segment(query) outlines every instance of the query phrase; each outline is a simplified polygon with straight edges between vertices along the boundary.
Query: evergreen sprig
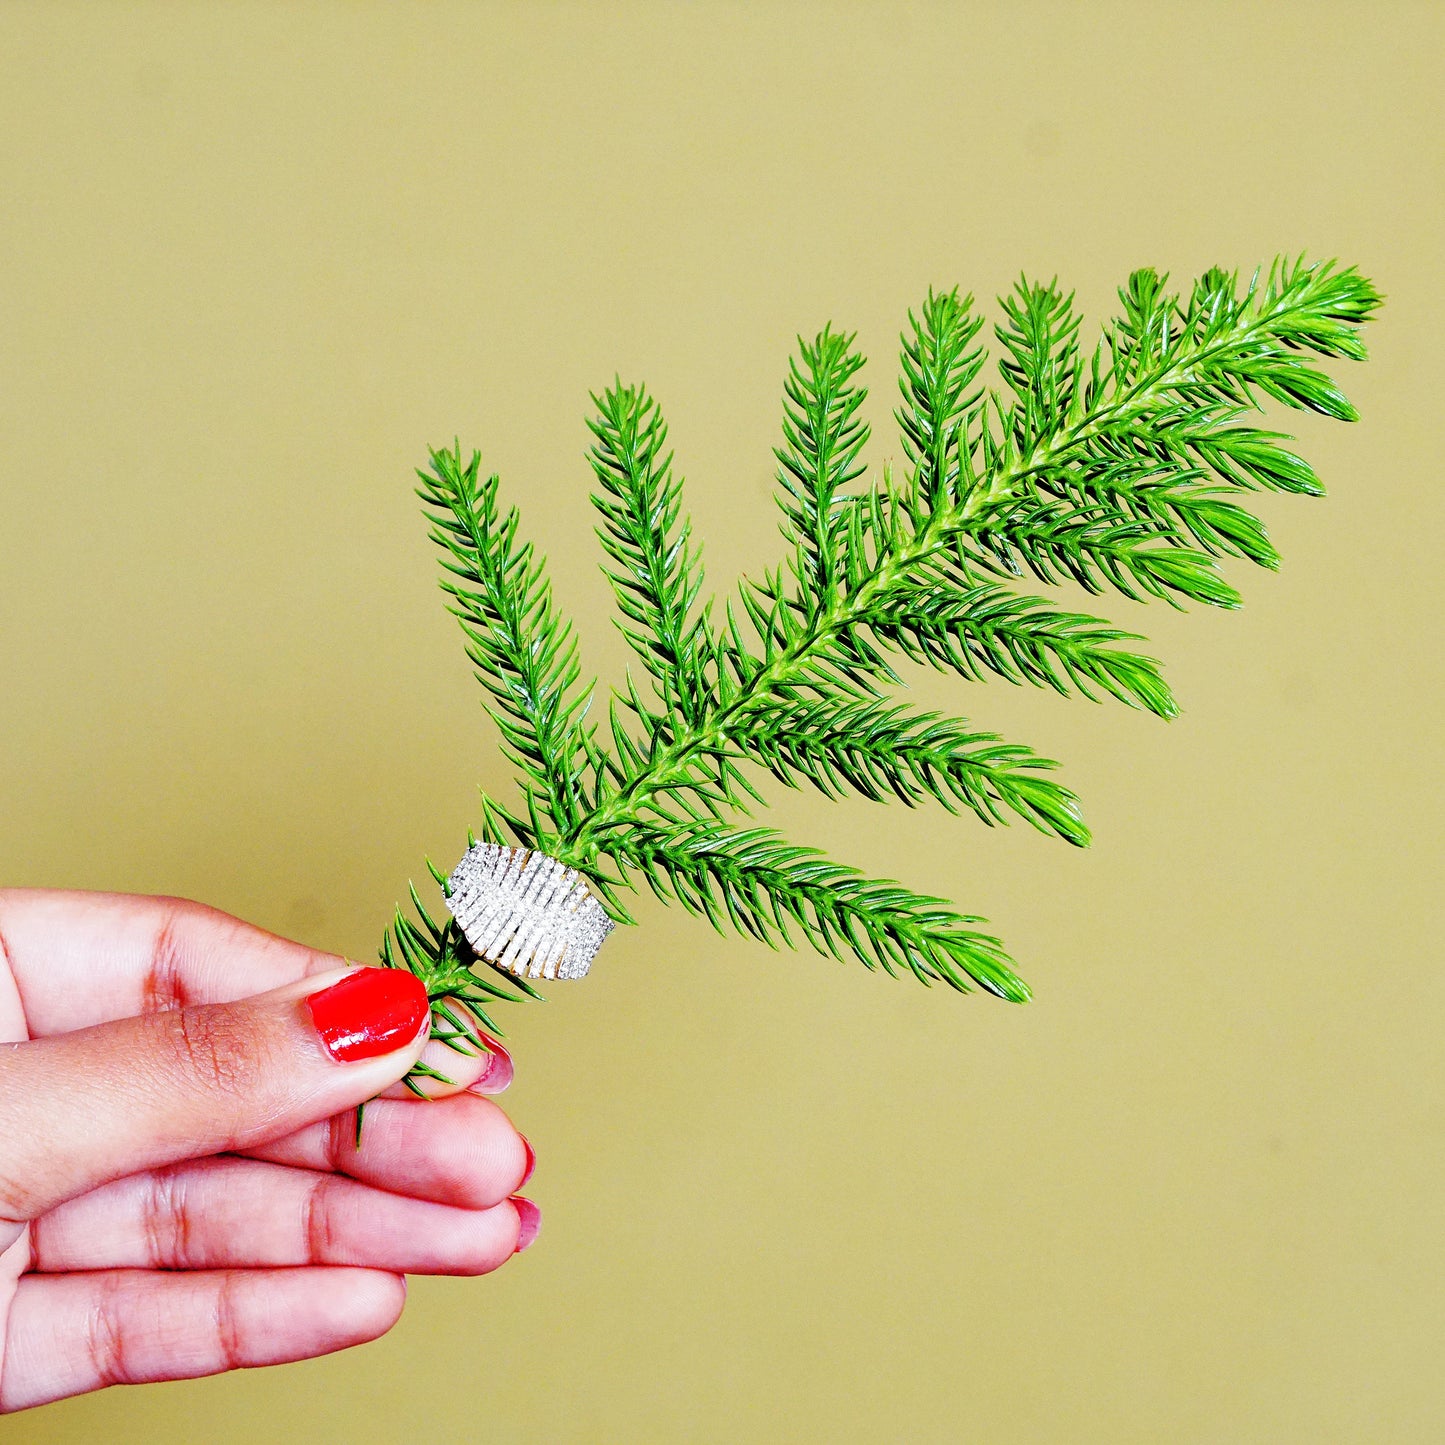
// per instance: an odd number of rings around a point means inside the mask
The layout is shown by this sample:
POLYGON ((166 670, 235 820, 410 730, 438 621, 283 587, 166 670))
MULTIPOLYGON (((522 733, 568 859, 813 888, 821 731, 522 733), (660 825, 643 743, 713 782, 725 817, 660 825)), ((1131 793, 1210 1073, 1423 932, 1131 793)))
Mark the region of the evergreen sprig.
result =
POLYGON ((528 820, 512 820, 533 837, 574 826, 584 814, 582 778, 591 754, 591 732, 583 727, 592 690, 580 690, 577 647, 569 624, 555 613, 542 559, 536 558, 531 543, 519 540, 520 517, 515 507, 499 512, 497 474, 481 479, 479 453, 464 463, 459 449, 432 452, 418 491, 432 519, 431 538, 443 550, 444 588, 464 634, 477 679, 492 698, 487 709, 500 729, 507 754, 518 770, 528 820))
MULTIPOLYGON (((616 384, 594 397, 592 462, 602 543, 626 634, 653 686, 647 698, 631 678, 613 697, 605 732, 591 723, 571 627, 555 613, 543 566, 475 454, 434 450, 419 487, 447 573, 443 582, 522 790, 516 811, 483 800, 485 836, 539 848, 590 876, 618 921, 629 921, 621 897, 636 885, 776 947, 800 938, 837 957, 1021 1001, 1028 995, 1000 941, 942 901, 860 873, 764 828, 737 824, 760 802, 759 769, 790 785, 968 809, 990 825, 1017 817, 1079 846, 1089 842, 1074 796, 1049 775, 1055 763, 955 718, 913 711, 887 698, 900 656, 980 681, 993 676, 1173 716, 1178 709, 1156 661, 1127 647, 1139 635, 1014 588, 1022 576, 1136 599, 1237 608, 1241 598, 1220 567, 1227 559, 1279 565, 1263 524, 1239 499, 1254 490, 1320 494, 1312 468, 1251 419, 1268 403, 1351 421, 1357 413, 1315 359, 1363 359, 1359 330, 1382 299, 1355 267, 1281 260, 1245 281, 1215 268, 1178 296, 1154 270, 1138 270, 1119 291, 1121 313, 1085 351, 1071 295, 1025 279, 999 305, 1000 389, 984 388, 983 320, 959 291, 929 292, 902 334, 899 423, 905 465, 865 486, 862 366, 853 335, 829 327, 800 344, 786 374, 778 478, 788 556, 713 612, 659 404, 640 386, 616 384)), ((421 974, 437 1002, 438 1034, 457 1048, 484 1046, 492 1001, 532 991, 477 959, 454 924, 436 925, 412 893, 415 921, 398 910, 382 958, 421 974)))
POLYGON ((708 697, 711 656, 708 607, 691 616, 704 581, 700 551, 692 547, 690 524, 681 513, 681 480, 672 474, 672 453, 663 454, 668 431, 657 403, 642 389, 617 385, 592 399, 598 414, 588 422, 595 439, 589 458, 601 490, 591 498, 604 520, 597 532, 606 553, 616 564, 609 572, 624 620, 620 627, 655 682, 664 710, 692 723, 702 715, 708 697))

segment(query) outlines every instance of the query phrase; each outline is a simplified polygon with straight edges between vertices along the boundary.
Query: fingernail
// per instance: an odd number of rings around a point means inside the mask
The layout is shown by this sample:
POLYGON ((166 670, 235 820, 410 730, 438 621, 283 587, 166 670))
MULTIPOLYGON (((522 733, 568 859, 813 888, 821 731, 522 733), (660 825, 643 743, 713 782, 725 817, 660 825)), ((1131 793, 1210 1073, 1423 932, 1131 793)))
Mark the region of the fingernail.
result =
POLYGON ((426 988, 416 976, 404 969, 369 967, 357 970, 306 1000, 315 1027, 331 1057, 342 1062, 358 1061, 389 1053, 414 1040, 430 1016, 426 988))
POLYGON ((499 1042, 487 1035, 480 1035, 481 1041, 488 1052, 482 1075, 469 1086, 469 1091, 487 1095, 499 1094, 506 1090, 512 1082, 514 1073, 513 1062, 509 1053, 499 1042))
POLYGON ((541 1212, 538 1206, 531 1200, 519 1195, 513 1195, 511 1200, 519 1216, 519 1233, 515 1253, 520 1253, 529 1247, 536 1238, 540 1230, 541 1212))
POLYGON ((534 1150, 526 1136, 518 1133, 524 1146, 526 1157, 524 1173, 518 1184, 518 1188, 524 1186, 533 1174, 536 1162, 536 1158, 534 1150))

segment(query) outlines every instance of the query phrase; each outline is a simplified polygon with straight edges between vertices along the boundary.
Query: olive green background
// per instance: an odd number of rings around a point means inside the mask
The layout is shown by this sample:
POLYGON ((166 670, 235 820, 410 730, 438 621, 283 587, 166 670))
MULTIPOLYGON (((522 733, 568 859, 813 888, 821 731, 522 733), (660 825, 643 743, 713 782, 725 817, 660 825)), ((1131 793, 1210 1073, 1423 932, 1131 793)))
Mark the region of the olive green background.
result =
POLYGON ((736 941, 648 900, 584 984, 508 1016, 519 1072, 508 1106, 538 1146, 542 1241, 493 1279, 415 1281, 405 1319, 385 1341, 322 1362, 68 1401, 0 1424, 4 1442, 478 1439, 516 1441, 1426 1442, 1445 1438, 1440 689, 1444 10, 1434 5, 0 6, 0 877, 12 883, 186 893, 313 944, 365 956, 426 854, 450 865, 477 815, 474 783, 507 788, 408 486, 428 442, 477 443, 521 505, 596 668, 615 682, 624 665, 587 506, 586 394, 621 372, 662 398, 717 588, 778 555, 771 455, 791 339, 833 318, 869 352, 875 464, 900 455, 891 416, 898 327, 931 283, 996 295, 1021 271, 1064 279, 1094 325, 1133 266, 1247 268, 1283 249, 1356 262, 1389 294, 1367 366, 1338 368, 1361 423, 1287 418, 1332 495, 1260 501, 1286 563, 1278 576, 1231 566, 1249 605, 1235 616, 1094 603, 1150 637, 1186 710, 1171 726, 1124 709, 919 674, 915 693, 1063 759, 1097 835, 1092 851, 938 812, 778 796, 774 820, 852 861, 952 897, 1002 930, 1038 996, 1022 1009, 736 941))

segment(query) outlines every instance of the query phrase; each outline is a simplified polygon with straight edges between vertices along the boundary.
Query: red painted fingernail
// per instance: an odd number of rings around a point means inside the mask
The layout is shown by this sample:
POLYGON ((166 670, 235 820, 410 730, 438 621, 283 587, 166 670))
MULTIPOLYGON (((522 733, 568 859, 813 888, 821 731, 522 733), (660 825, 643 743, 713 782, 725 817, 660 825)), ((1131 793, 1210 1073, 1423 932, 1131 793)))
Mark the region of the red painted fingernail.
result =
POLYGON ((488 1095, 500 1094, 512 1083, 514 1072, 513 1062, 509 1053, 499 1042, 487 1035, 480 1035, 480 1040, 488 1052, 482 1075, 468 1087, 470 1091, 488 1095))
POLYGON ((518 1133, 523 1143, 526 1155, 526 1161, 524 1173, 518 1184, 518 1188, 524 1186, 533 1174, 536 1162, 536 1158, 534 1150, 526 1136, 518 1133))
POLYGON ((353 1062, 392 1052, 415 1039, 430 1015, 426 989, 417 977, 405 969, 370 967, 359 969, 306 1000, 314 1024, 328 1052, 338 1061, 353 1062))
POLYGON ((541 1212, 538 1206, 531 1200, 519 1195, 513 1195, 511 1200, 519 1216, 519 1233, 515 1253, 520 1253, 529 1247, 536 1238, 540 1230, 541 1220, 541 1212))

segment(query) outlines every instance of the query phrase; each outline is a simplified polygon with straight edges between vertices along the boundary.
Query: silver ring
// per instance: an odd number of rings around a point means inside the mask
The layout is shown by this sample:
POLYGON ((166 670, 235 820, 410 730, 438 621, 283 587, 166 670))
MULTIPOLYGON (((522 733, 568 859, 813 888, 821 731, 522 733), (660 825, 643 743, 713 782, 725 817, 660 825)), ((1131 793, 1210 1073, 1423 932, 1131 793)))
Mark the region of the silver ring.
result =
POLYGON ((597 951, 615 926, 579 872, 540 852, 484 842, 473 845, 456 866, 448 881, 447 905, 476 954, 519 977, 554 979, 584 978, 597 951))

